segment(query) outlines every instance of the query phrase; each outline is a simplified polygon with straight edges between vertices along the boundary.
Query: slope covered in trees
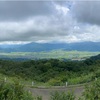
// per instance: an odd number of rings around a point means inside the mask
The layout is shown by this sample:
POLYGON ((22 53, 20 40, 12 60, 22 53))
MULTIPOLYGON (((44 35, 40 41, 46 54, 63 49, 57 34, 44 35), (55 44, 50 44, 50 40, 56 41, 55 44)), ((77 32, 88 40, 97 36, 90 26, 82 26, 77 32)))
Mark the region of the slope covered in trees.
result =
POLYGON ((4 74, 5 75, 10 76, 21 77, 27 80, 29 79, 32 80, 39 82, 47 83, 51 85, 63 85, 66 81, 70 84, 76 84, 88 82, 94 80, 96 76, 96 78, 100 78, 100 60, 94 60, 90 58, 84 61, 64 61, 55 59, 43 60, 32 60, 20 62, 14 61, 0 60, 0 73, 4 74))

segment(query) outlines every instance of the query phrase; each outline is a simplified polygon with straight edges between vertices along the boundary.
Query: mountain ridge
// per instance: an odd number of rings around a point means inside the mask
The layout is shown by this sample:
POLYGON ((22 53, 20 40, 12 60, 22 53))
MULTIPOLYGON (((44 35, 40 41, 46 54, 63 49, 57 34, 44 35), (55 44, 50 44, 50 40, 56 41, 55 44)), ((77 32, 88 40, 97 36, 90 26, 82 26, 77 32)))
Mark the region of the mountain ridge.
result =
POLYGON ((39 43, 31 42, 31 43, 19 45, 12 45, 14 46, 6 45, 7 46, 3 45, 1 46, 0 44, 0 51, 5 52, 35 52, 48 51, 62 49, 63 50, 70 51, 74 50, 81 51, 95 51, 93 52, 98 51, 100 51, 100 42, 86 42, 72 43, 39 43))

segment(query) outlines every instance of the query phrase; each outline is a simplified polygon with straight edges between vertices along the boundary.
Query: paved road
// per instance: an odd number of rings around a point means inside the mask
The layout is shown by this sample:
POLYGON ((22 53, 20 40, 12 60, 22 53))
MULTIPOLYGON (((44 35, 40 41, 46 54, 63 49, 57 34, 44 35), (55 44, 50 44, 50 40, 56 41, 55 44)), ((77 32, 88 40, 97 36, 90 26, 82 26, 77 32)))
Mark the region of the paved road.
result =
MULTIPOLYGON (((82 93, 84 89, 84 87, 82 86, 78 87, 62 87, 48 88, 26 88, 31 91, 34 96, 38 96, 36 95, 42 96, 43 100, 49 100, 50 96, 50 94, 56 91, 63 92, 73 91, 76 96, 77 97, 81 96, 82 93)), ((75 99, 77 100, 77 98, 75 99)))

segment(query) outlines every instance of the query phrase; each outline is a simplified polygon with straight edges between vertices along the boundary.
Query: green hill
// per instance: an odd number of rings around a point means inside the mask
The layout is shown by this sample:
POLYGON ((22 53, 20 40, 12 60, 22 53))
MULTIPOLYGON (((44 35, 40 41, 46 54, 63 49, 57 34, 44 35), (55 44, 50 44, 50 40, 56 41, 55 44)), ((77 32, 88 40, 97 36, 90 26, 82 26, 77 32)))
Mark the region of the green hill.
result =
MULTIPOLYGON (((92 60, 91 58, 84 61, 66 61, 54 59, 44 60, 32 60, 19 62, 15 61, 0 60, 0 73, 7 76, 12 77, 22 78, 23 79, 29 81, 27 80, 32 80, 36 82, 41 82, 45 84, 52 85, 61 85, 65 84, 66 80, 69 84, 79 84, 92 81, 96 78, 100 78, 100 59, 96 60, 92 60)), ((98 57, 97 55, 96 57, 98 57)))

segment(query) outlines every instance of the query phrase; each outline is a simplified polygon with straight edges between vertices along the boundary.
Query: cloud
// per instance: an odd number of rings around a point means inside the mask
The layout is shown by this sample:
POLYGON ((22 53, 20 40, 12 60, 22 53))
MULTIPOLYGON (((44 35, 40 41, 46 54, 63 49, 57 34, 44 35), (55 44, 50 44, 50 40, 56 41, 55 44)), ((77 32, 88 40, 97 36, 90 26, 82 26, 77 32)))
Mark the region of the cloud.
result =
POLYGON ((21 41, 25 42, 26 41, 45 41, 45 42, 57 40, 55 41, 58 41, 60 36, 62 38, 64 37, 70 33, 72 28, 74 24, 74 22, 69 13, 70 11, 68 7, 66 5, 66 7, 54 2, 38 2, 34 1, 36 2, 27 2, 27 5, 26 2, 3 2, 2 7, 0 9, 4 7, 4 9, 2 9, 2 16, 0 18, 2 19, 3 16, 3 20, 0 23, 0 40, 1 42, 8 41, 21 41), (6 14, 8 13, 8 15, 4 17, 5 14, 6 14), (5 11, 4 13, 3 11, 5 11), (20 4, 21 3, 23 4, 20 4), (5 5, 7 6, 4 6, 5 5), (15 9, 16 8, 18 9, 15 9), (19 19, 21 20, 18 20, 19 19))
POLYGON ((100 10, 100 1, 76 1, 78 2, 74 2, 73 9, 72 7, 73 11, 74 18, 75 16, 78 21, 90 24, 93 24, 100 25, 100 12, 99 14, 100 10))
POLYGON ((31 17, 34 16, 40 15, 40 16, 44 15, 42 16, 53 14, 55 10, 53 5, 52 2, 46 1, 45 2, 41 1, 1 1, 0 4, 0 20, 3 21, 13 21, 26 19, 31 17))
POLYGON ((72 19, 69 17, 68 16, 66 20, 66 18, 64 15, 62 19, 57 13, 57 15, 50 17, 45 17, 47 16, 43 17, 39 16, 38 17, 34 17, 25 21, 15 22, 4 22, 0 23, 0 41, 31 41, 46 40, 50 40, 50 41, 55 39, 55 37, 58 37, 64 35, 62 36, 66 36, 69 32, 72 24, 71 21, 72 19), (66 22, 67 20, 67 24, 66 22))
MULTIPOLYGON (((74 4, 71 0, 71 2, 53 2, 48 1, 44 2, 34 1, 15 1, 17 2, 9 1, 10 2, 5 1, 0 3, 0 43, 9 43, 11 44, 16 43, 20 44, 20 43, 37 42, 41 43, 57 41, 58 42, 72 42, 91 41, 96 41, 94 42, 100 41, 100 33, 99 28, 100 30, 99 21, 98 22, 98 24, 94 19, 94 22, 92 18, 89 18, 90 17, 96 16, 97 14, 93 8, 92 12, 88 17, 88 18, 86 13, 90 11, 89 8, 86 10, 85 8, 89 7, 87 5, 85 2, 75 2, 74 0, 74 4), (93 14, 95 13, 96 15, 92 15, 93 12, 93 14), (89 23, 91 24, 86 24, 89 23), (74 18, 73 16, 74 14, 74 18)), ((96 19, 95 17, 96 20, 100 20, 99 19, 98 15, 96 19)), ((90 2, 87 3, 90 5, 90 2)), ((91 4, 92 6, 92 1, 91 4)))

